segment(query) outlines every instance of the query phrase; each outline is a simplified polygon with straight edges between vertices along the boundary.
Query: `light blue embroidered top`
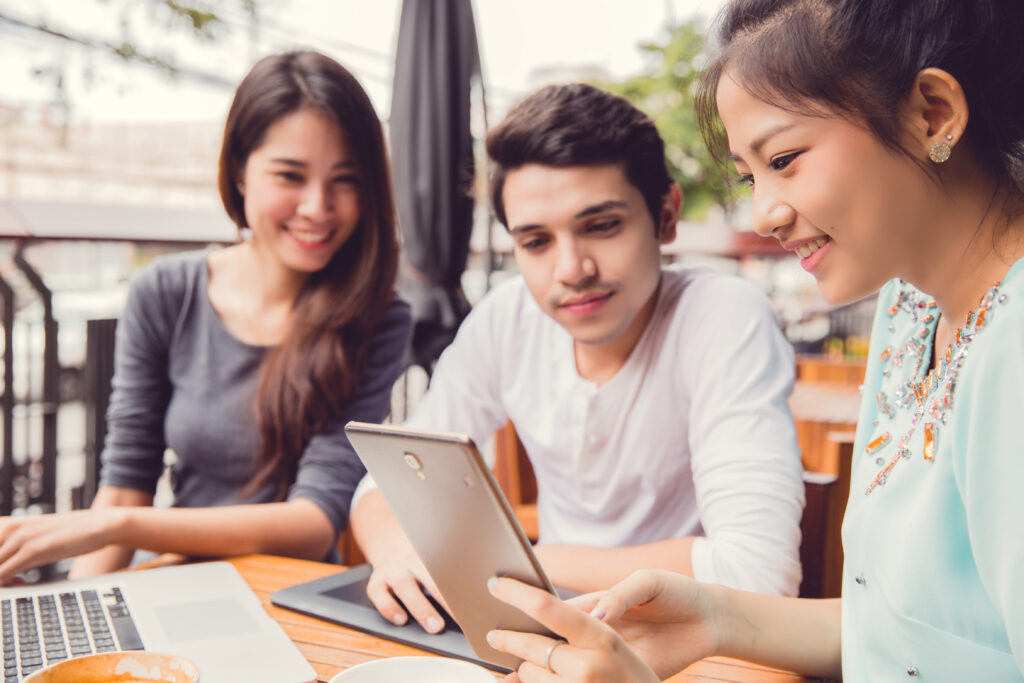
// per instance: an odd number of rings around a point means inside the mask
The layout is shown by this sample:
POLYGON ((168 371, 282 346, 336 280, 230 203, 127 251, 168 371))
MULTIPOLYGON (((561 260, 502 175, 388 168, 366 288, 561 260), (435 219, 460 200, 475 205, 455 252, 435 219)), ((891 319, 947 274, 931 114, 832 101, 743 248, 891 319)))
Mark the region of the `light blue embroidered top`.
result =
POLYGON ((906 283, 891 281, 880 293, 854 450, 850 499, 842 532, 845 555, 842 610, 842 671, 846 682, 917 679, 931 681, 1024 681, 1024 412, 1024 258, 1008 273, 958 369, 940 363, 944 376, 958 371, 950 409, 942 411, 943 383, 930 388, 919 385, 927 375, 939 310, 925 296, 906 283), (924 397, 925 408, 907 444, 909 457, 896 456, 901 441, 910 429, 919 406, 914 384, 924 397), (931 461, 924 459, 927 423, 935 444, 931 461), (887 433, 890 439, 871 453, 866 449, 887 433), (884 470, 884 484, 872 486, 884 470))

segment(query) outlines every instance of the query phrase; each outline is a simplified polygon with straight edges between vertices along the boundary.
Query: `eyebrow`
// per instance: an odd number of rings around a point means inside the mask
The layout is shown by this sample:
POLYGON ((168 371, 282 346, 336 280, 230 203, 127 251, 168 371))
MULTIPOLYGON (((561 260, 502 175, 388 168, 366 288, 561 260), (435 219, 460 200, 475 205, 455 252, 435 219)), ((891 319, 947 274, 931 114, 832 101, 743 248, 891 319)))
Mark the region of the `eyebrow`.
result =
MULTIPOLYGON (((769 129, 751 143, 750 147, 755 154, 759 154, 762 147, 773 137, 794 127, 796 123, 785 123, 776 126, 769 129)), ((729 158, 733 161, 744 161, 741 157, 734 153, 730 153, 729 158)))
MULTIPOLYGON (((270 162, 298 168, 306 168, 308 164, 299 160, 284 158, 272 158, 270 162)), ((348 160, 344 160, 338 162, 332 166, 332 169, 345 168, 355 168, 355 162, 348 160)))
MULTIPOLYGON (((618 208, 624 208, 627 206, 625 202, 620 200, 610 200, 585 208, 574 215, 574 219, 579 219, 584 218, 618 208)), ((526 224, 513 227, 509 229, 510 235, 515 235, 525 233, 543 228, 542 224, 526 224)))

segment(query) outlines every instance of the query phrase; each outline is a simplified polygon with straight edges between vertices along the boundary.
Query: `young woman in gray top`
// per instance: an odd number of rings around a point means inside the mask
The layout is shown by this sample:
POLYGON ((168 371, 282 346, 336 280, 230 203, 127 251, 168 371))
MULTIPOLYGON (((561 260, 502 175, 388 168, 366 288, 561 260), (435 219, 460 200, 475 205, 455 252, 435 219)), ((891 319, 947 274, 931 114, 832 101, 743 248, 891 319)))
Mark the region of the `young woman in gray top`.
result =
POLYGON ((238 87, 226 124, 219 169, 219 189, 228 215, 252 236, 227 249, 162 257, 137 275, 119 326, 107 441, 102 457, 101 486, 90 510, 0 521, 0 583, 31 566, 77 555, 71 574, 79 577, 127 566, 135 549, 205 556, 260 552, 314 559, 336 558, 335 541, 347 523, 351 494, 365 471, 342 431, 348 419, 379 421, 388 413, 391 386, 400 372, 410 332, 409 308, 393 294, 398 252, 392 196, 381 125, 366 94, 348 70, 322 55, 308 52, 271 56, 259 61, 238 87), (178 455, 172 471, 173 508, 153 509, 153 496, 168 446, 178 455))

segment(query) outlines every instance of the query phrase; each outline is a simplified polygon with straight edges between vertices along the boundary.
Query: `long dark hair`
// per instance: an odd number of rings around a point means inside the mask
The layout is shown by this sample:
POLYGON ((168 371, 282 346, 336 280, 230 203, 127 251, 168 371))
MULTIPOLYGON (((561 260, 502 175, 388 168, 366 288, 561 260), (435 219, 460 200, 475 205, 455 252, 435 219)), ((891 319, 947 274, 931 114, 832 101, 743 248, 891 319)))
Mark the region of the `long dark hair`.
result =
POLYGON ((261 438, 258 469, 241 495, 245 498, 274 482, 278 499, 283 499, 296 474, 298 461, 313 435, 323 429, 353 395, 369 345, 393 295, 398 259, 396 223, 383 129, 368 96, 351 73, 330 58, 314 52, 292 52, 263 58, 240 83, 228 114, 220 157, 218 186, 225 209, 240 229, 247 227, 243 198, 236 186, 250 153, 261 145, 268 128, 283 117, 302 109, 311 109, 328 117, 345 133, 358 167, 361 217, 358 227, 325 268, 310 275, 293 303, 291 325, 282 342, 269 351, 262 364, 255 403, 261 438))
POLYGON ((962 138, 984 166, 992 170, 998 182, 1019 198, 1024 187, 1024 42, 1024 0, 732 0, 717 19, 716 48, 700 80, 696 100, 698 122, 711 152, 723 164, 729 152, 715 101, 718 83, 727 68, 753 96, 793 112, 839 115, 867 125, 884 144, 910 157, 902 142, 901 106, 920 71, 931 66, 947 71, 959 81, 968 103, 971 118, 962 138))

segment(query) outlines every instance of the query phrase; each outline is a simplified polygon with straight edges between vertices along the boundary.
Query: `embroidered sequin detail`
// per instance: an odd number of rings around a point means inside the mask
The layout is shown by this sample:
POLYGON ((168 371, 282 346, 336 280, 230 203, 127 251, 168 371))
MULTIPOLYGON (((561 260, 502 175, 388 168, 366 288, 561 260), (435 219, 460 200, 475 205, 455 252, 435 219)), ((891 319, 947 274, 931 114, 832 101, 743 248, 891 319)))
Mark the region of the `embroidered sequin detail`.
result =
POLYGON ((935 454, 935 425, 931 422, 926 422, 924 428, 924 443, 923 456, 926 461, 933 461, 935 454))
MULTIPOLYGON (((953 408, 957 381, 973 340, 989 321, 995 303, 1005 303, 1007 296, 999 292, 1000 283, 995 283, 984 295, 977 309, 968 313, 964 325, 956 331, 954 340, 939 357, 938 364, 922 377, 921 370, 929 347, 925 342, 933 331, 927 326, 935 320, 934 314, 928 313, 922 317, 923 328, 909 338, 903 349, 892 350, 890 346, 882 353, 881 362, 889 361, 890 367, 901 367, 903 353, 917 357, 913 380, 906 380, 894 389, 891 404, 885 391, 880 391, 876 397, 878 412, 892 419, 896 408, 914 407, 909 429, 899 440, 893 455, 887 462, 883 457, 876 458, 876 464, 882 468, 865 491, 865 495, 884 485, 897 463, 912 456, 910 442, 922 418, 926 415, 932 418, 923 425, 923 460, 933 462, 936 455, 939 426, 946 425, 953 408)), ((891 318, 903 312, 908 313, 913 323, 918 323, 918 310, 938 307, 935 301, 925 302, 914 289, 905 287, 899 292, 896 302, 886 311, 891 318)), ((890 432, 884 432, 871 441, 865 449, 869 455, 883 450, 892 440, 890 432)), ((894 332, 894 325, 890 324, 889 330, 894 332)))
POLYGON ((887 445, 891 439, 891 434, 887 432, 876 438, 866 446, 866 453, 871 454, 887 445))

